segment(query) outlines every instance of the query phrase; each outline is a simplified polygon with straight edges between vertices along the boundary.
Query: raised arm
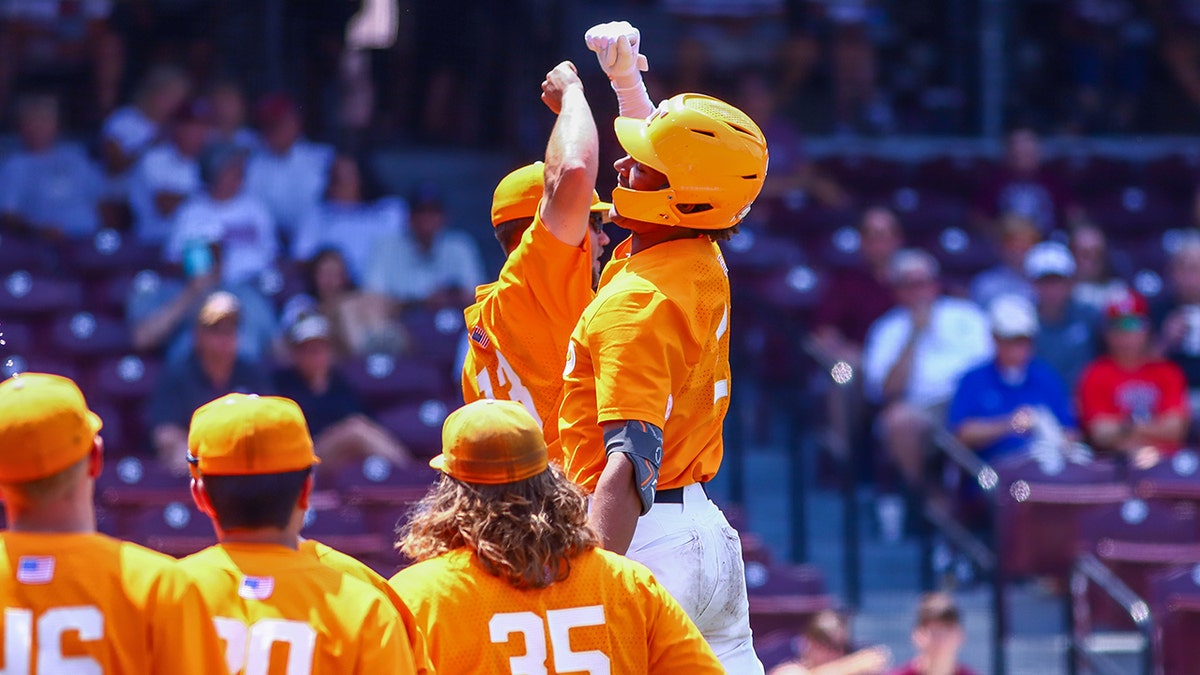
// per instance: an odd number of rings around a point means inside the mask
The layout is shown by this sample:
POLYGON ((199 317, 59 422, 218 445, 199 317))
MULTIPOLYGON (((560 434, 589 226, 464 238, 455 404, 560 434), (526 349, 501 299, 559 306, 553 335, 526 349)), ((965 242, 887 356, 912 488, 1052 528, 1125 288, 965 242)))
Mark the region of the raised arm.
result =
POLYGON ((558 117, 546 148, 544 178, 544 195, 540 208, 542 221, 553 235, 566 244, 578 246, 584 243, 588 227, 588 217, 598 170, 598 138, 596 126, 575 66, 566 60, 548 73, 542 85, 543 90, 542 99, 558 117))
POLYGON ((585 34, 585 42, 590 50, 596 53, 601 68, 609 78, 619 103, 619 114, 624 117, 647 118, 654 112, 654 106, 650 99, 640 73, 649 69, 646 57, 640 53, 641 43, 640 31, 626 21, 599 24, 589 29, 585 34))

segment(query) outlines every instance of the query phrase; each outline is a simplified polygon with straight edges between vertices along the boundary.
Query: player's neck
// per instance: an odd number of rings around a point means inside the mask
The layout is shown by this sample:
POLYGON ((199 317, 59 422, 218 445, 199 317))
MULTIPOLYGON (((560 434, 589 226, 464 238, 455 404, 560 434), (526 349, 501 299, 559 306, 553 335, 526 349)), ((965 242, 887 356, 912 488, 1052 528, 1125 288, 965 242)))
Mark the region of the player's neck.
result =
POLYGON ((673 240, 695 238, 700 235, 695 229, 647 224, 647 228, 634 230, 631 239, 631 256, 657 245, 673 240))
POLYGON ((218 539, 223 544, 263 544, 278 545, 297 550, 299 546, 299 538, 298 534, 290 530, 282 530, 274 528, 259 528, 257 529, 240 529, 228 531, 218 531, 218 539))
POLYGON ((8 530, 15 532, 55 534, 92 534, 96 532, 95 510, 91 502, 78 499, 63 499, 33 506, 16 503, 8 503, 8 530))

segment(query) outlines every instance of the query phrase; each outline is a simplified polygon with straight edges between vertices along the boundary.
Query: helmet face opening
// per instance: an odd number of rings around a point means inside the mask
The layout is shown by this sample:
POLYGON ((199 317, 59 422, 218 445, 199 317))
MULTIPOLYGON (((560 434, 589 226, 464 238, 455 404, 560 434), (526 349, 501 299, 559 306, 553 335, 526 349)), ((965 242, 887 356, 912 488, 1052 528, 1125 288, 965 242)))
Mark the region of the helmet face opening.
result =
POLYGON ((618 187, 614 192, 613 202, 619 215, 634 220, 708 230, 719 230, 738 224, 760 191, 767 169, 767 148, 765 138, 757 125, 742 111, 720 100, 699 94, 682 94, 665 101, 649 119, 618 118, 613 124, 619 141, 631 158, 664 174, 669 182, 669 188, 655 191, 641 191, 618 187))

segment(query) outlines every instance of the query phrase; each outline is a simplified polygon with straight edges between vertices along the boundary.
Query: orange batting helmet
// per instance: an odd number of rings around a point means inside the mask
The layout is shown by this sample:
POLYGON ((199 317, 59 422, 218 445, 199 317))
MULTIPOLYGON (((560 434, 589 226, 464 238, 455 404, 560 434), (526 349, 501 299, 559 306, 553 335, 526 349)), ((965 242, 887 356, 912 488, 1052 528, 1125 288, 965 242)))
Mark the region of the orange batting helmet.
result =
POLYGON ((612 198, 617 214, 634 220, 707 230, 720 230, 736 225, 743 219, 762 188, 768 165, 768 152, 765 138, 759 127, 741 110, 720 100, 700 94, 679 94, 664 102, 654 114, 646 120, 618 117, 614 124, 619 143, 633 159, 664 174, 670 185, 658 191, 640 191, 617 186, 612 198))

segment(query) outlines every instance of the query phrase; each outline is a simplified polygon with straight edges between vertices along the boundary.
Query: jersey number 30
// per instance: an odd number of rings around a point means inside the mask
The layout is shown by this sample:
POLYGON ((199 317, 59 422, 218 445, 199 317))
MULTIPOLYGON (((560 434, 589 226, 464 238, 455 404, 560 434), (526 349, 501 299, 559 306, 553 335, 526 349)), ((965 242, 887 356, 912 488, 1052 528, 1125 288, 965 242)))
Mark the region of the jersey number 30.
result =
POLYGON ((572 651, 570 644, 570 632, 572 628, 605 625, 604 609, 602 604, 568 609, 547 611, 545 621, 533 612, 497 613, 489 621, 490 638, 493 643, 507 643, 513 633, 521 633, 524 639, 526 653, 510 658, 511 675, 547 675, 547 633, 554 656, 553 663, 555 672, 585 672, 591 675, 611 675, 610 659, 600 651, 572 651))
POLYGON ((302 622, 277 619, 260 619, 248 627, 242 620, 218 617, 213 619, 219 637, 226 642, 226 663, 231 674, 266 675, 269 669, 273 645, 280 643, 288 645, 285 675, 311 675, 317 634, 310 625, 302 622))

